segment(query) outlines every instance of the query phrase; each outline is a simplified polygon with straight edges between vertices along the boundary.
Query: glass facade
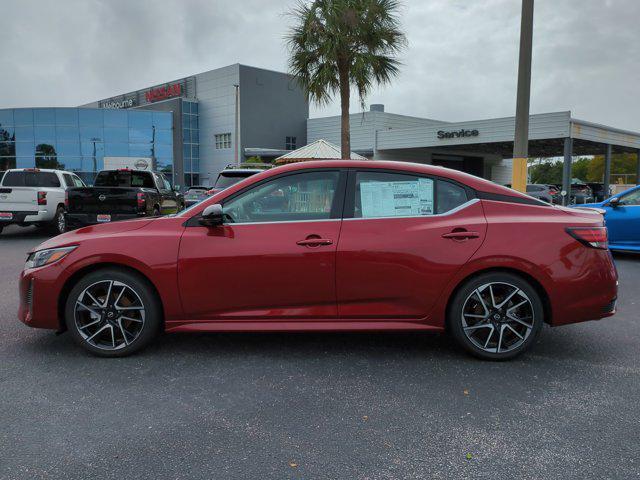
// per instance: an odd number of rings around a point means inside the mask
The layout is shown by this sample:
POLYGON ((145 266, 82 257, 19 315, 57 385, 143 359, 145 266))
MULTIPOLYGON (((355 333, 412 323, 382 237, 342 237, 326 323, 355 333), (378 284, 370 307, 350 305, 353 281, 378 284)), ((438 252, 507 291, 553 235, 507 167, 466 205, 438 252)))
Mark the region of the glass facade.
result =
MULTIPOLYGON (((155 158, 157 170, 164 172, 170 179, 173 172, 173 121, 171 112, 136 110, 119 110, 80 108, 34 108, 30 109, 0 109, 0 171, 12 168, 57 168, 77 172, 86 182, 91 183, 96 172, 104 168, 104 157, 138 157, 155 158)), ((197 129, 197 106, 196 105, 196 125, 197 129)), ((195 138, 197 144, 197 130, 195 138)))
POLYGON ((199 126, 198 103, 190 101, 182 100, 182 107, 183 156, 183 161, 185 177, 184 186, 199 185, 199 126))

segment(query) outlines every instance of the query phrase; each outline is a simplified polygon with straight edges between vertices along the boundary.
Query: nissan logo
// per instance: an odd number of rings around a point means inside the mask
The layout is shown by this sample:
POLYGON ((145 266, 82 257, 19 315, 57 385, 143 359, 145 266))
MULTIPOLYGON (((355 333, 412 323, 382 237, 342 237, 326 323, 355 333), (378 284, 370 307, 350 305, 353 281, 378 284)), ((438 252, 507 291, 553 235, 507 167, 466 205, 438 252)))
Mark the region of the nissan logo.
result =
POLYGON ((98 199, 101 201, 105 201, 106 200, 106 196, 104 194, 100 194, 102 195, 99 195, 98 199))
POLYGON ((148 168, 149 165, 147 161, 142 159, 140 159, 135 162, 135 167, 139 169, 144 169, 148 168))

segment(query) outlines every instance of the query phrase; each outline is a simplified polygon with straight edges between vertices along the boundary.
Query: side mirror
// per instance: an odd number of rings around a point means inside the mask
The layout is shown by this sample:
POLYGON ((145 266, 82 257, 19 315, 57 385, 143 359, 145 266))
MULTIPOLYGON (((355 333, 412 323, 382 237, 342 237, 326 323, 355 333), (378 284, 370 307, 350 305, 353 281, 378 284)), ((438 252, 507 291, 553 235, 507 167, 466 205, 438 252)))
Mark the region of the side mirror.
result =
POLYGON ((223 222, 223 207, 219 204, 214 204, 205 208, 199 220, 199 223, 204 226, 211 227, 221 225, 223 222))
POLYGON ((620 206, 620 198, 618 197, 613 197, 615 198, 611 198, 608 203, 608 206, 615 208, 620 206))

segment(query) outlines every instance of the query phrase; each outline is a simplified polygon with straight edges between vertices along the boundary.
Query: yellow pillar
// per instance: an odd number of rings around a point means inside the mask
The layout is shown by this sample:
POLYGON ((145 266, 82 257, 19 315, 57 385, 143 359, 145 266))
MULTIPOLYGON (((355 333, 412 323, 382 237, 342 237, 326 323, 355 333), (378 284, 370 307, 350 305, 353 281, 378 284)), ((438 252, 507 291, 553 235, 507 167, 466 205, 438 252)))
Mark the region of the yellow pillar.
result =
POLYGON ((526 193, 527 177, 527 158, 519 158, 513 158, 512 176, 512 180, 511 185, 513 189, 521 192, 526 193))

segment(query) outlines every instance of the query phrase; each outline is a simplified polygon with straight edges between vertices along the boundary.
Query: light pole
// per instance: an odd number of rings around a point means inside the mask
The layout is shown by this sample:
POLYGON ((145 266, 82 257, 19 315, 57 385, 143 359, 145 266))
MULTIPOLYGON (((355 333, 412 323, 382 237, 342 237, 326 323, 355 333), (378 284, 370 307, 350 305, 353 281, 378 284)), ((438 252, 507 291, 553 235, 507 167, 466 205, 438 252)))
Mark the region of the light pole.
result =
POLYGON ((234 164, 239 167, 239 137, 238 139, 239 133, 239 85, 234 83, 235 93, 235 128, 234 139, 235 149, 234 156, 234 164))
POLYGON ((93 144, 93 153, 92 157, 93 161, 93 169, 94 177, 97 171, 97 161, 96 142, 100 142, 102 140, 99 138, 91 138, 90 140, 93 144))
POLYGON ((514 145, 512 177, 512 188, 526 193, 529 127, 530 93, 531 75, 532 47, 534 0, 522 0, 522 8, 518 76, 514 145))

